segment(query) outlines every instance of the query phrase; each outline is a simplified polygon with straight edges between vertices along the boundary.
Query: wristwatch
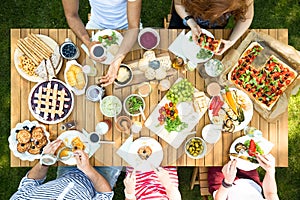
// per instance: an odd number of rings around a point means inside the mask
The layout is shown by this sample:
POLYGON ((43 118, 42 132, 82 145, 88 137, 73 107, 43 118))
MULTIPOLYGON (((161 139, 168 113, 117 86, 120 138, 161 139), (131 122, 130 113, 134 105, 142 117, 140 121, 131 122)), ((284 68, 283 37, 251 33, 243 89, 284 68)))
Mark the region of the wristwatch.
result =
POLYGON ((229 184, 225 182, 225 179, 223 179, 222 182, 222 186, 226 188, 228 188, 232 187, 232 184, 229 184))
POLYGON ((186 26, 188 26, 187 22, 189 19, 193 19, 193 16, 187 15, 189 16, 186 16, 183 20, 183 24, 186 26))

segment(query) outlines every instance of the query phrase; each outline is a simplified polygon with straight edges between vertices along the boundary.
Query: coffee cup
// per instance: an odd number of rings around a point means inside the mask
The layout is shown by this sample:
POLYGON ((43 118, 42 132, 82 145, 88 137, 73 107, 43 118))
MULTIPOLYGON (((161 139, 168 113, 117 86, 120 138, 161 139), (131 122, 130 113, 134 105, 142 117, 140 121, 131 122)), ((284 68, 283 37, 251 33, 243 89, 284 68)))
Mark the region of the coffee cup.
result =
POLYGON ((101 44, 96 44, 92 46, 90 51, 90 55, 92 59, 98 60, 102 60, 103 59, 106 57, 106 51, 105 47, 101 44))
POLYGON ((98 133, 96 132, 92 132, 91 134, 90 132, 89 139, 92 143, 98 143, 100 141, 100 137, 98 133))
POLYGON ((70 60, 77 59, 79 57, 80 53, 79 48, 68 38, 67 37, 65 41, 62 45, 61 43, 60 49, 60 53, 63 58, 70 60))
POLYGON ((107 120, 106 120, 99 122, 96 126, 96 131, 99 135, 103 135, 107 133, 110 129, 111 125, 111 122, 107 120))

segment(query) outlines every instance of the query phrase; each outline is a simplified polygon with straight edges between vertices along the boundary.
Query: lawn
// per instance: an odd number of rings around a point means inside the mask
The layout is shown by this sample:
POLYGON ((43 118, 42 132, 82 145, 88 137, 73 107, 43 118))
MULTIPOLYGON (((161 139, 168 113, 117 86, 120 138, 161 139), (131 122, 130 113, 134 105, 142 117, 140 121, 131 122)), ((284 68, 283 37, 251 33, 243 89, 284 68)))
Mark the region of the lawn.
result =
MULTIPOLYGON (((29 168, 10 168, 9 163, 9 151, 7 139, 10 132, 10 78, 10 59, 10 28, 68 28, 67 24, 64 17, 61 1, 57 0, 50 1, 42 0, 38 1, 34 0, 20 1, 22 0, 14 0, 12 1, 2 1, 0 16, 1 22, 0 35, 2 35, 0 42, 0 53, 1 57, 0 72, 1 76, 0 83, 0 103, 1 107, 0 118, 0 126, 1 130, 0 141, 2 151, 0 161, 0 175, 1 179, 0 186, 0 193, 1 199, 8 199, 17 189, 19 182, 29 168)), ((298 0, 255 0, 255 16, 251 28, 289 28, 289 44, 300 50, 300 4, 298 0)), ((300 160, 299 162, 300 153, 299 149, 300 145, 300 107, 300 91, 298 94, 290 98, 289 109, 289 168, 278 168, 276 177, 280 199, 289 200, 300 199, 300 160)), ((143 0, 142 20, 143 26, 163 27, 163 17, 169 13, 171 0, 143 0)), ((192 168, 179 168, 179 174, 180 188, 183 198, 188 200, 199 199, 199 187, 195 187, 193 191, 189 191, 189 183, 192 171, 192 168)), ((81 1, 80 12, 83 21, 87 23, 87 15, 90 9, 87 1, 81 1)), ((123 182, 124 174, 122 174, 117 184, 115 199, 123 199, 123 182)), ((55 168, 51 168, 48 179, 54 178, 55 174, 55 168)))

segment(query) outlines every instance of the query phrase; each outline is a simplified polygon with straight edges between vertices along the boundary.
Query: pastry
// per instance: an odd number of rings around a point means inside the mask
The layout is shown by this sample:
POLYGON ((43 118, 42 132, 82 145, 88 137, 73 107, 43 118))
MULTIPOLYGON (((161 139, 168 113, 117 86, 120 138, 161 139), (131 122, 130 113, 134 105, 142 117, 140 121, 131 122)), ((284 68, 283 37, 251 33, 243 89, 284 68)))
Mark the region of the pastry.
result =
POLYGON ((48 137, 44 136, 40 139, 41 140, 35 141, 35 145, 39 148, 42 148, 47 145, 48 141, 47 142, 47 138, 48 137))
POLYGON ((21 143, 24 144, 29 142, 31 138, 31 133, 29 131, 25 130, 20 130, 17 134, 16 138, 20 144, 21 143))
POLYGON ((44 136, 44 129, 43 131, 42 127, 35 127, 32 131, 32 138, 33 140, 37 140, 37 141, 42 139, 44 136))
POLYGON ((58 122, 63 119, 70 114, 73 102, 72 95, 68 88, 61 82, 57 80, 52 80, 50 81, 46 81, 41 83, 35 87, 31 93, 33 94, 28 97, 31 98, 31 111, 37 119, 42 119, 47 122, 51 123, 58 122))
POLYGON ((23 143, 18 143, 17 146, 17 151, 21 153, 24 153, 25 152, 30 148, 31 144, 30 142, 26 143, 25 144, 23 143))
POLYGON ((35 154, 40 154, 41 152, 41 148, 39 148, 34 144, 36 143, 32 142, 30 148, 28 150, 29 153, 32 154, 37 155, 35 154))
POLYGON ((152 149, 148 146, 143 146, 139 148, 137 154, 138 152, 139 157, 143 160, 147 160, 151 155, 152 153, 152 149))
POLYGON ((69 70, 68 72, 67 70, 67 80, 70 85, 70 86, 74 87, 75 86, 77 82, 76 81, 76 76, 74 71, 69 70))
POLYGON ((73 147, 73 151, 78 150, 84 150, 85 148, 84 144, 83 143, 80 139, 81 138, 77 137, 73 139, 71 143, 72 147, 73 147))

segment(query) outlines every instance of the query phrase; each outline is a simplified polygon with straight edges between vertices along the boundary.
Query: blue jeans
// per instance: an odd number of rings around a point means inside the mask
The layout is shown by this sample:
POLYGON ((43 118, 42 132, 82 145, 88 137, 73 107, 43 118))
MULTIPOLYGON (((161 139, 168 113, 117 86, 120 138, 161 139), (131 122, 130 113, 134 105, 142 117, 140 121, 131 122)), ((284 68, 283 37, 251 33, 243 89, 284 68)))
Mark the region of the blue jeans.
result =
MULTIPOLYGON (((121 166, 115 167, 100 166, 98 167, 94 167, 97 171, 100 174, 105 178, 110 185, 112 189, 117 181, 119 175, 120 175, 122 168, 121 166)), ((58 166, 57 171, 57 178, 61 177, 64 174, 70 171, 74 171, 72 170, 79 169, 75 166, 58 166)))

